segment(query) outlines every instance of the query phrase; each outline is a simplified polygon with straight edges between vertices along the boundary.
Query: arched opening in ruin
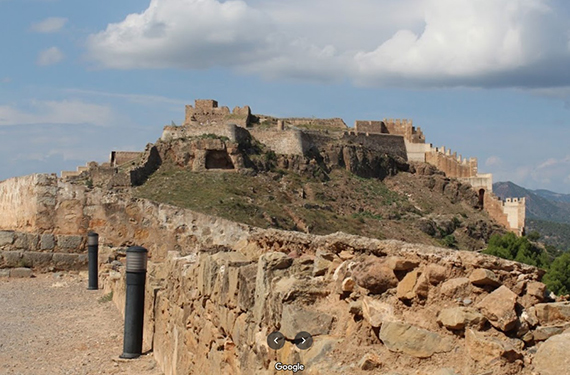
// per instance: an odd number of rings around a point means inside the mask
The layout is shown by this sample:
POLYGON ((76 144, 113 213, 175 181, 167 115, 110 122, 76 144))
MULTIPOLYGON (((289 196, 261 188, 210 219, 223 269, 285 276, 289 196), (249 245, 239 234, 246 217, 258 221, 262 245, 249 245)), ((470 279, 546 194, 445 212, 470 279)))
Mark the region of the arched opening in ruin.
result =
POLYGON ((225 150, 210 150, 206 152, 206 169, 233 169, 235 168, 227 151, 225 150))
POLYGON ((484 207, 484 201, 485 189, 481 189, 479 190, 478 199, 478 205, 482 210, 484 207))

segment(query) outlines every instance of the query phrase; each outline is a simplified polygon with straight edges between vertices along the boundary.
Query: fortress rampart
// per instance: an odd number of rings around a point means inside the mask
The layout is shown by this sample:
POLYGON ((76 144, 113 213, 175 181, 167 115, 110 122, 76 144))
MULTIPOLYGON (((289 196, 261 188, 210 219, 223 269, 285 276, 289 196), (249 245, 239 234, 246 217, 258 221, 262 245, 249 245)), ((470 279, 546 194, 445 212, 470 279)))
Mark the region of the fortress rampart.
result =
POLYGON ((235 107, 231 113, 227 106, 218 107, 218 102, 214 100, 195 100, 195 106, 189 105, 186 106, 184 125, 220 125, 228 123, 234 123, 241 126, 246 127, 249 123, 251 115, 251 111, 248 106, 240 107, 235 107))

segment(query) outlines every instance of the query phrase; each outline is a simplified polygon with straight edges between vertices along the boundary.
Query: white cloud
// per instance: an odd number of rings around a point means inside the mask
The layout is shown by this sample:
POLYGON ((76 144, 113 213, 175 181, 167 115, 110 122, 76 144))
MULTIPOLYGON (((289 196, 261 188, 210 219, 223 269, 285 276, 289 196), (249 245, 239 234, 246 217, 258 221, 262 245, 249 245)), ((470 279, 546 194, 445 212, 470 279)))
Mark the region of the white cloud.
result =
POLYGON ((76 94, 81 94, 91 96, 95 96, 110 97, 124 99, 131 103, 141 104, 146 105, 169 104, 180 106, 180 108, 187 104, 187 100, 176 99, 160 96, 155 95, 133 94, 126 94, 106 92, 90 90, 76 89, 64 89, 65 92, 76 94))
POLYGON ((65 25, 68 20, 62 17, 51 17, 43 20, 37 23, 31 24, 31 30, 36 32, 43 33, 52 33, 60 31, 65 25))
POLYGON ((64 57, 64 55, 58 47, 52 47, 47 49, 40 52, 36 61, 37 65, 44 66, 56 64, 62 61, 64 57))
POLYGON ((1 79, 0 82, 6 84, 11 82, 13 80, 9 77, 5 77, 1 79))
POLYGON ((569 27, 566 21, 567 9, 563 3, 546 0, 362 0, 356 1, 336 0, 251 0, 247 2, 239 0, 153 0, 143 13, 129 15, 121 22, 108 25, 106 30, 90 36, 88 42, 88 55, 103 67, 124 69, 169 67, 195 69, 222 66, 274 78, 292 78, 322 80, 349 79, 361 85, 546 87, 557 86, 570 86, 570 70, 569 27))
POLYGON ((116 117, 112 110, 107 106, 89 103, 77 100, 64 100, 62 101, 33 101, 27 111, 13 106, 5 105, 0 107, 0 126, 31 124, 91 124, 101 126, 105 126, 115 121, 116 117))
POLYGON ((496 156, 491 156, 487 158, 485 162, 485 166, 490 167, 500 167, 503 163, 502 159, 500 157, 496 156))

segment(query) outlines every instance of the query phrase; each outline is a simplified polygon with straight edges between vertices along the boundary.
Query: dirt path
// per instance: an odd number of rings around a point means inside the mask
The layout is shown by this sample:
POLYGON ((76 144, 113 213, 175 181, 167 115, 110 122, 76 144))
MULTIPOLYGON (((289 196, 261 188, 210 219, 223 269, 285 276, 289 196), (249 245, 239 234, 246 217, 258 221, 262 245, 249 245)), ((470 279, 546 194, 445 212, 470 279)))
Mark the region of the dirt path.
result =
POLYGON ((0 375, 31 374, 66 374, 75 375, 86 374, 157 375, 161 374, 151 354, 135 360, 126 361, 118 358, 122 351, 123 319, 115 306, 104 298, 102 291, 88 291, 84 274, 44 274, 34 278, 24 279, 0 278, 0 375))

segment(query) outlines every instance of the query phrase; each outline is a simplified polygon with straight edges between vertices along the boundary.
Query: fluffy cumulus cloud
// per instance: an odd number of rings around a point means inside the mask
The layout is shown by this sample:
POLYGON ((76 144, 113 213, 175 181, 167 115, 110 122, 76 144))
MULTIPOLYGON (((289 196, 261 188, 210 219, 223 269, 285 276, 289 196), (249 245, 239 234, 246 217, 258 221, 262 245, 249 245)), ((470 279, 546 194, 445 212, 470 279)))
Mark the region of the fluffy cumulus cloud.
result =
POLYGON ((56 64, 60 62, 64 59, 64 55, 60 49, 56 47, 51 47, 44 50, 39 53, 36 63, 41 66, 46 66, 56 64))
POLYGON ((78 100, 64 100, 60 101, 34 101, 24 108, 6 105, 0 106, 0 126, 35 124, 89 124, 101 126, 105 126, 114 121, 116 117, 112 109, 104 105, 89 103, 78 100))
POLYGON ((223 2, 216 0, 152 0, 148 8, 140 14, 130 14, 121 22, 108 25, 104 31, 91 35, 88 41, 89 56, 101 66, 109 68, 206 68, 221 66, 274 78, 291 78, 324 80, 347 79, 362 85, 403 85, 421 87, 445 86, 522 87, 528 88, 570 86, 570 27, 567 22, 568 4, 554 0, 361 0, 357 2, 346 0, 232 0, 223 2))
POLYGON ((50 17, 39 22, 31 24, 31 30, 36 32, 43 33, 52 33, 60 31, 65 25, 67 21, 67 18, 59 17, 50 17))

